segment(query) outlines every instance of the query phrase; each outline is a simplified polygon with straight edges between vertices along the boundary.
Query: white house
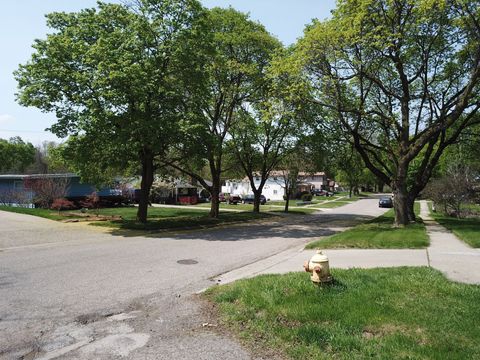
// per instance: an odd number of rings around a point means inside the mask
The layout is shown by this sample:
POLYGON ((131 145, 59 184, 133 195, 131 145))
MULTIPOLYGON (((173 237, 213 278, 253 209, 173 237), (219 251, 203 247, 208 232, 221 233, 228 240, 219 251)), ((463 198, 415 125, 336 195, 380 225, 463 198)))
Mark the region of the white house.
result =
MULTIPOLYGON (((272 171, 264 186, 262 193, 268 200, 283 200, 285 193, 285 183, 282 171, 272 171)), ((312 173, 300 172, 297 181, 297 191, 310 191, 313 189, 327 189, 329 184, 325 172, 320 172, 312 173)), ((244 196, 253 194, 248 178, 244 178, 243 180, 228 180, 224 186, 222 186, 222 193, 244 196)), ((254 180, 256 188, 260 183, 260 177, 255 177, 254 180)))
POLYGON ((324 172, 308 173, 304 172, 300 172, 298 178, 298 180, 302 182, 303 183, 307 183, 313 186, 314 189, 325 189, 328 187, 329 183, 326 175, 324 172))
MULTIPOLYGON (((264 186, 262 193, 267 199, 273 201, 278 200, 282 200, 285 193, 285 187, 283 177, 278 177, 273 175, 268 178, 264 186)), ((222 192, 227 193, 233 195, 239 195, 242 197, 253 194, 249 179, 247 178, 241 180, 227 180, 225 186, 222 186, 222 192)), ((256 188, 260 183, 260 177, 255 177, 254 180, 256 188)))

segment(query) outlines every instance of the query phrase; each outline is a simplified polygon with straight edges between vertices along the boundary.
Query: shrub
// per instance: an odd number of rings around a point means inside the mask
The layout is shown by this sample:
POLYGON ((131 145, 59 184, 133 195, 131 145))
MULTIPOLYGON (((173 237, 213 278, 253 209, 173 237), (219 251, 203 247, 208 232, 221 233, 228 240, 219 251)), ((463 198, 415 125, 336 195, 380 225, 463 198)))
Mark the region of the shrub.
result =
POLYGON ((32 202, 32 197, 25 191, 21 190, 7 189, 0 189, 0 205, 7 206, 29 207, 32 202))
POLYGON ((447 169, 446 173, 443 177, 432 180, 425 189, 424 194, 436 203, 445 214, 452 216, 461 217, 468 214, 468 210, 462 209, 463 205, 475 203, 477 199, 478 194, 477 190, 479 185, 478 182, 478 173, 473 171, 471 168, 462 164, 452 164, 447 169))
POLYGON ((66 210, 74 208, 75 206, 73 202, 68 200, 64 198, 58 198, 54 200, 50 207, 50 208, 58 211, 59 212, 62 210, 66 210))
POLYGON ((96 192, 94 192, 87 196, 85 200, 81 202, 82 206, 88 209, 93 209, 96 215, 98 215, 100 206, 100 199, 96 192))
POLYGON ((55 199, 63 198, 67 195, 69 186, 69 178, 65 177, 53 177, 45 175, 40 176, 31 176, 27 177, 24 181, 24 185, 25 189, 32 191, 34 194, 34 200, 36 204, 43 208, 49 208, 55 199))
POLYGON ((302 195, 301 196, 301 200, 304 201, 311 201, 313 197, 311 193, 307 193, 302 195))

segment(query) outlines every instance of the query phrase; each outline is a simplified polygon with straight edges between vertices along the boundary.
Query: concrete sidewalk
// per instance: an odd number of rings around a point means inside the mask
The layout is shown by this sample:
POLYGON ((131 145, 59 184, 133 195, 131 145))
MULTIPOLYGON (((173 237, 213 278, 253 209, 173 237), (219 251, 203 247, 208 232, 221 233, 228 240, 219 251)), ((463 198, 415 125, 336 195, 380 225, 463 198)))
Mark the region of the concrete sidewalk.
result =
MULTIPOLYGON (((410 266, 428 266, 428 257, 426 249, 397 249, 393 250, 387 249, 333 249, 323 251, 329 257, 330 268, 340 268, 344 269, 353 268, 368 268, 387 267, 410 266)), ((303 271, 303 264, 305 260, 308 260, 315 254, 316 250, 307 250, 299 249, 297 250, 288 250, 273 256, 218 276, 214 280, 220 284, 226 284, 244 278, 249 278, 263 274, 282 274, 290 272, 303 271)))
MULTIPOLYGON (((428 249, 340 249, 325 250, 324 252, 329 258, 331 268, 366 268, 412 266, 431 266, 443 272, 447 278, 455 281, 473 284, 480 284, 480 250, 471 248, 460 240, 453 234, 437 223, 430 217, 427 202, 421 201, 421 216, 425 223, 431 244, 428 249)), ((304 261, 310 259, 316 250, 306 250, 300 249, 288 250, 267 258, 221 275, 214 279, 217 283, 224 284, 244 278, 248 278, 263 274, 281 274, 303 270, 304 261)))
POLYGON ((480 250, 472 248, 462 241, 457 238, 454 234, 439 224, 430 216, 427 201, 421 201, 421 211, 420 215, 424 221, 430 240, 430 245, 428 249, 429 261, 431 266, 443 272, 449 279, 463 283, 480 284, 480 250))

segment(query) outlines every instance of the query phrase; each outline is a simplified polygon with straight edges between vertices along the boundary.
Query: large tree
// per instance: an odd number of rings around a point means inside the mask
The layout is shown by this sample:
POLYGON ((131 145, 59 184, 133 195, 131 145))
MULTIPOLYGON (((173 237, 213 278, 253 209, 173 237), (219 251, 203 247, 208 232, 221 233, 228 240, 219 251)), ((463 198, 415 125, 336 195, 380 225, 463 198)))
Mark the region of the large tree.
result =
POLYGON ((207 82, 208 86, 202 97, 200 105, 201 116, 186 122, 176 148, 172 157, 167 163, 172 167, 197 180, 211 195, 211 217, 219 217, 219 194, 221 190, 222 173, 224 172, 227 143, 232 126, 238 121, 238 113, 241 106, 245 103, 253 100, 265 85, 264 74, 275 51, 281 47, 279 41, 269 34, 262 25, 249 19, 247 15, 230 8, 226 9, 214 8, 208 14, 209 31, 212 36, 214 52, 204 70, 208 78, 207 82), (203 176, 203 170, 206 164, 210 173, 211 183, 207 183, 203 176))
POLYGON ((307 106, 303 104, 302 98, 305 88, 301 79, 290 70, 293 60, 290 49, 277 51, 266 70, 263 77, 264 81, 263 87, 257 91, 254 97, 243 103, 237 113, 238 120, 230 130, 231 139, 230 143, 238 163, 249 180, 254 197, 254 212, 259 212, 262 191, 272 171, 279 169, 283 159, 292 151, 298 140, 303 135, 304 125, 312 114, 307 106))
POLYGON ((34 52, 30 61, 20 67, 16 74, 19 85, 18 101, 23 105, 37 107, 46 112, 55 112, 58 122, 51 127, 51 131, 61 137, 72 135, 71 144, 82 175, 90 176, 97 180, 102 177, 102 172, 108 169, 122 170, 126 167, 136 166, 142 179, 137 220, 147 222, 148 198, 158 159, 165 154, 180 126, 180 121, 189 118, 196 107, 187 105, 201 89, 201 67, 204 60, 203 39, 207 34, 203 27, 204 10, 196 0, 137 0, 130 6, 98 2, 98 9, 87 9, 74 13, 54 13, 47 15, 47 24, 53 31, 43 40, 37 40, 34 45, 34 52), (87 169, 96 169, 95 174, 89 173, 87 169))
POLYGON ((8 140, 0 139, 0 173, 23 173, 28 166, 34 163, 35 159, 35 148, 31 143, 23 141, 20 137, 13 137, 8 140))
POLYGON ((384 183, 390 185, 394 192, 395 221, 396 225, 406 225, 415 218, 413 209, 414 201, 427 183, 444 150, 453 143, 466 128, 480 121, 477 111, 480 107, 479 94, 480 64, 480 2, 460 0, 339 0, 331 19, 323 22, 316 21, 306 29, 305 35, 297 47, 312 85, 314 101, 338 121, 346 139, 350 139, 368 168, 384 183), (410 165, 416 159, 420 162, 414 169, 410 165))

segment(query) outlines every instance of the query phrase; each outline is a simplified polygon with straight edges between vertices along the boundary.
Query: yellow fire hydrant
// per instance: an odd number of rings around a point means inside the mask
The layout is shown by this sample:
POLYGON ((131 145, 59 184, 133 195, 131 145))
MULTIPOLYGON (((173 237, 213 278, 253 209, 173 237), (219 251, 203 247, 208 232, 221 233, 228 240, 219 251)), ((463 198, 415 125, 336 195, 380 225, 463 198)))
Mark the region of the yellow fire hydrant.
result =
POLYGON ((311 280, 314 284, 318 285, 323 283, 327 283, 333 280, 329 270, 329 261, 327 256, 319 249, 314 256, 310 260, 305 261, 304 266, 305 271, 311 273, 311 280))

